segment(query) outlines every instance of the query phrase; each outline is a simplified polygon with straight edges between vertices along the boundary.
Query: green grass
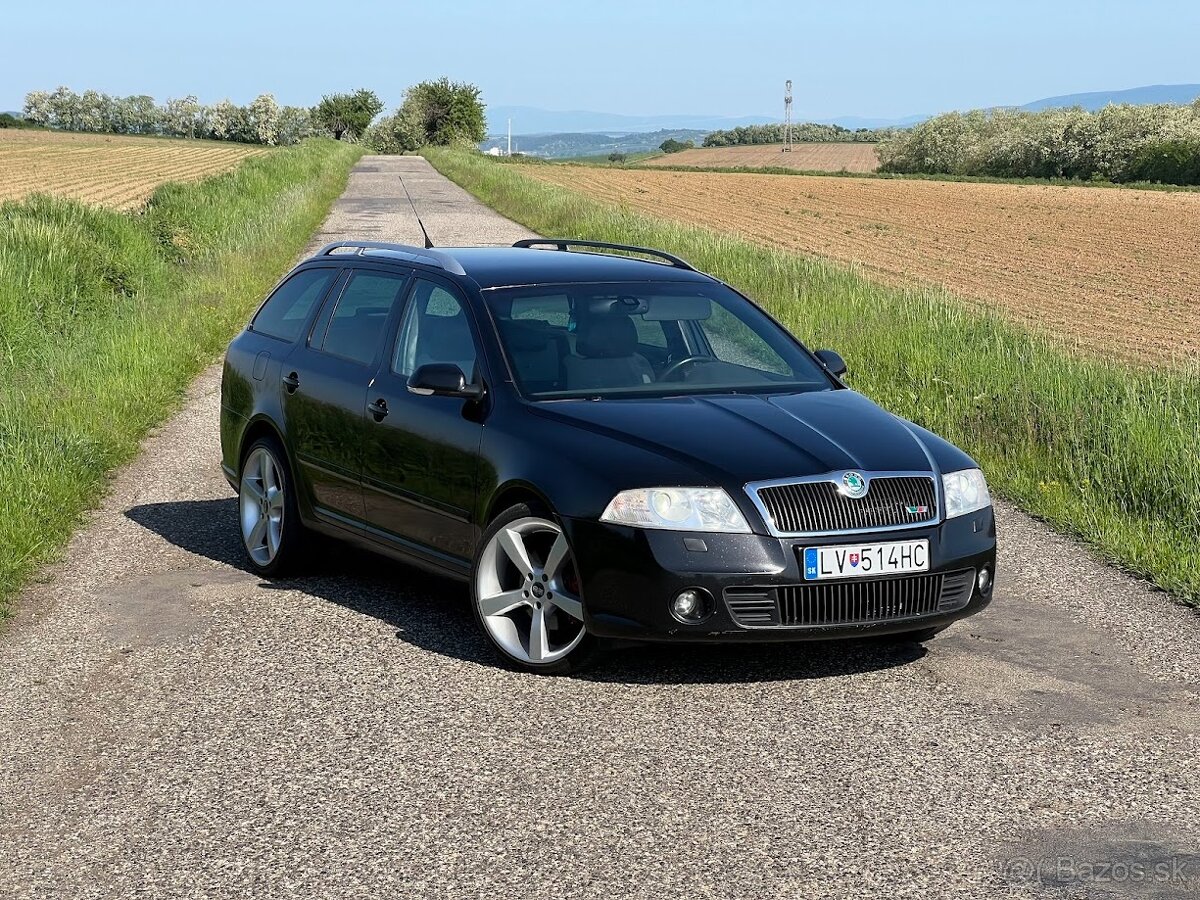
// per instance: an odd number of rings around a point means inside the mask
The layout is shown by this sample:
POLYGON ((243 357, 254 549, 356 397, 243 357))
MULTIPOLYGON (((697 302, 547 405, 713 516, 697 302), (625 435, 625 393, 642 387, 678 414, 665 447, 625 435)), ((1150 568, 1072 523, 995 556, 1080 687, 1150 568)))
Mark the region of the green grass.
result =
POLYGON ((191 185, 164 184, 138 214, 120 213, 44 196, 0 206, 0 619, 6 614, 15 594, 40 565, 53 558, 103 490, 108 473, 135 453, 141 437, 177 405, 185 387, 201 368, 212 361, 271 285, 286 271, 345 186, 349 170, 362 151, 330 141, 316 140, 249 160, 231 172, 191 185))
MULTIPOLYGON (((519 166, 501 165, 470 153, 429 149, 427 156, 439 170, 505 215, 542 234, 604 240, 662 248, 681 255, 753 296, 810 346, 836 348, 849 360, 852 385, 888 408, 939 433, 963 447, 982 464, 996 493, 1090 544, 1101 557, 1148 578, 1186 602, 1200 605, 1200 364, 1186 371, 1135 369, 1076 354, 937 290, 886 287, 843 265, 763 247, 710 229, 683 226, 621 209, 526 177, 519 166)), ((1047 558, 1048 571, 1071 563, 1047 558)))

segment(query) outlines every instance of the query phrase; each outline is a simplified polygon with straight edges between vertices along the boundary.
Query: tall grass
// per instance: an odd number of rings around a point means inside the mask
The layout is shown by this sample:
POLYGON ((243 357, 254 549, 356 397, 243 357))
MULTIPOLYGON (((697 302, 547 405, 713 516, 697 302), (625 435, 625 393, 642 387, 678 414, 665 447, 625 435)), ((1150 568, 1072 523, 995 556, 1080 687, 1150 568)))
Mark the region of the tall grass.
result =
MULTIPOLYGON (((516 166, 499 165, 475 154, 431 149, 427 156, 442 172, 504 214, 538 232, 659 247, 681 255, 754 297, 809 345, 834 347, 848 357, 852 385, 888 408, 935 431, 965 448, 981 463, 996 491, 1063 530, 1085 539, 1102 557, 1147 577, 1186 602, 1200 602, 1200 364, 1187 371, 1135 369, 1073 353, 937 290, 883 287, 850 267, 759 246, 725 233, 658 220, 530 179, 516 166)), ((1064 565, 1062 560, 1046 559, 1048 570, 1064 565)))
POLYGON ((213 357, 304 246, 341 190, 360 151, 331 141, 317 140, 251 160, 229 173, 191 185, 163 185, 139 214, 123 214, 46 196, 0 206, 0 615, 32 571, 61 547, 87 507, 96 501, 111 468, 133 455, 141 437, 176 404, 189 380, 213 357))

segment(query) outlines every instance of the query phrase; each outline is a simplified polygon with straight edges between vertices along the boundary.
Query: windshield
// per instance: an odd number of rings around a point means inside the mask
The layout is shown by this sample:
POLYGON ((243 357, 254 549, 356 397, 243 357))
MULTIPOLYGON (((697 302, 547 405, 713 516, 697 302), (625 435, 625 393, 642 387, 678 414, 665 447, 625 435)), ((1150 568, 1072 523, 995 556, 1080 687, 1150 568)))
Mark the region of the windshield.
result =
POLYGON ((542 399, 756 391, 807 391, 831 389, 832 383, 822 369, 787 333, 741 296, 719 283, 649 283, 576 284, 501 289, 484 292, 517 386, 526 397, 542 399))

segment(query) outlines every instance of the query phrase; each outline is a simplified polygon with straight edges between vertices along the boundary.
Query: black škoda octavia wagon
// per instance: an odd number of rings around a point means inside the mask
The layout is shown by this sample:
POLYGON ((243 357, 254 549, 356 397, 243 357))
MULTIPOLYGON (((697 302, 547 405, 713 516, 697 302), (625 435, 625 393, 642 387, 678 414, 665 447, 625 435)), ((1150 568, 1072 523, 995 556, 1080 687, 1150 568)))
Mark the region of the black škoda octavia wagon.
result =
POLYGON ((769 642, 901 633, 922 640, 990 602, 995 574, 995 525, 986 480, 970 457, 930 432, 887 412, 845 385, 843 360, 833 351, 811 352, 746 297, 665 252, 580 241, 536 239, 508 248, 429 249, 365 242, 332 243, 288 274, 229 348, 224 370, 221 421, 224 472, 238 493, 241 535, 253 569, 264 575, 282 574, 302 556, 306 531, 340 538, 470 583, 474 615, 499 654, 517 666, 559 673, 579 663, 597 639, 769 642))

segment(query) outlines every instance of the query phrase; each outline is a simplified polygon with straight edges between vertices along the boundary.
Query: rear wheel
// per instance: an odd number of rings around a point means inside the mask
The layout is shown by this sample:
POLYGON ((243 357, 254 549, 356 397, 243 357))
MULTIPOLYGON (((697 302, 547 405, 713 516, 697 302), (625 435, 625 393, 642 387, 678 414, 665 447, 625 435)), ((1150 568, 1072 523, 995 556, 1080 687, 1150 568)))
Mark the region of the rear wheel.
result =
POLYGON ((504 660, 522 669, 547 674, 561 674, 577 668, 591 655, 593 640, 585 630, 581 586, 569 542, 561 527, 549 515, 522 503, 505 511, 492 522, 483 536, 472 574, 472 605, 476 621, 504 660))
POLYGON ((303 529, 296 506, 296 499, 284 453, 277 441, 271 438, 261 438, 253 443, 246 453, 239 483, 239 523, 242 540, 251 568, 260 575, 273 576, 285 574, 293 568, 303 537, 303 529))

